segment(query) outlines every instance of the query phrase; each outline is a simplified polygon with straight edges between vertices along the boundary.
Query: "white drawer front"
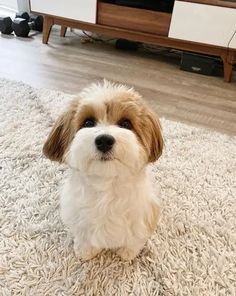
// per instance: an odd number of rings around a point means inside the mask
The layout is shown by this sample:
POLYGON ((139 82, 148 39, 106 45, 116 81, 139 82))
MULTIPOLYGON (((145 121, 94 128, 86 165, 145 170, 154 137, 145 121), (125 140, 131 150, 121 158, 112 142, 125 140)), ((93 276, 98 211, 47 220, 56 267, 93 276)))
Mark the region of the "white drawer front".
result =
POLYGON ((175 1, 169 33, 169 37, 179 39, 221 46, 227 47, 231 37, 236 29, 236 9, 193 3, 186 2, 180 1, 175 1))
POLYGON ((43 13, 50 15, 62 17, 70 19, 82 21, 92 23, 96 23, 97 0, 31 0, 31 10, 36 12, 43 13))

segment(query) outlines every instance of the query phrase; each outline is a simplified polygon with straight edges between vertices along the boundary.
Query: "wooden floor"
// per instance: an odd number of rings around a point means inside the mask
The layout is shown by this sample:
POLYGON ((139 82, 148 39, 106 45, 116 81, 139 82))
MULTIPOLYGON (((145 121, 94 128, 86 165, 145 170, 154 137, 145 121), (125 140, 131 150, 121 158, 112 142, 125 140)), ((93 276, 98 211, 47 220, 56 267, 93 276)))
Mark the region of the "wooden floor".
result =
POLYGON ((59 37, 58 31, 54 30, 49 41, 49 45, 42 45, 41 40, 41 35, 36 35, 31 38, 25 39, 16 38, 12 36, 0 36, 0 77, 23 81, 33 86, 59 90, 70 93, 77 93, 90 82, 104 77, 108 79, 132 85, 140 91, 147 99, 160 116, 195 125, 201 125, 231 134, 236 134, 236 76, 234 72, 233 82, 229 84, 223 82, 223 78, 210 77, 179 71, 179 59, 163 57, 161 55, 142 52, 129 52, 116 50, 111 44, 95 43, 82 44, 79 37, 71 33, 65 38, 59 37))

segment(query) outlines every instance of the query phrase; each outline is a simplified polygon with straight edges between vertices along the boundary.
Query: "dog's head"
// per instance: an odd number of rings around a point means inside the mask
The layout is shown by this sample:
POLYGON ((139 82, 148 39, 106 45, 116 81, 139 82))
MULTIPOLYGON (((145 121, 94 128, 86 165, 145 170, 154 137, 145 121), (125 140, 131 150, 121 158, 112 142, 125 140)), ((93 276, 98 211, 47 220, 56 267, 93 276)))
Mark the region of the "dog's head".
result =
POLYGON ((43 150, 44 154, 51 160, 68 163, 72 167, 87 174, 104 175, 117 175, 124 172, 132 173, 142 168, 150 162, 153 162, 159 158, 162 152, 163 142, 159 120, 145 104, 139 94, 131 88, 121 85, 114 84, 105 81, 101 84, 94 84, 82 91, 79 98, 73 100, 63 114, 59 117, 51 131, 45 144, 43 150))

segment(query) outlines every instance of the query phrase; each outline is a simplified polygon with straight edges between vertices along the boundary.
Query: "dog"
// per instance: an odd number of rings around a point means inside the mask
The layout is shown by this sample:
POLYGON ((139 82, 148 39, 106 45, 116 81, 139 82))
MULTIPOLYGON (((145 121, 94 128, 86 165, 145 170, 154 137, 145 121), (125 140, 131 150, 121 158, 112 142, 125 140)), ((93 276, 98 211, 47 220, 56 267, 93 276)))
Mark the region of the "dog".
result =
POLYGON ((44 154, 51 160, 67 164, 70 170, 69 177, 64 184, 60 199, 61 216, 64 223, 69 229, 74 239, 74 248, 76 255, 85 260, 93 258, 104 249, 113 249, 124 260, 131 260, 136 257, 156 228, 160 211, 158 199, 154 192, 149 174, 149 164, 154 162, 161 156, 163 147, 163 138, 160 123, 157 117, 146 105, 140 94, 132 88, 104 80, 100 83, 95 83, 86 88, 80 93, 78 98, 73 99, 63 113, 56 121, 43 147, 44 154))

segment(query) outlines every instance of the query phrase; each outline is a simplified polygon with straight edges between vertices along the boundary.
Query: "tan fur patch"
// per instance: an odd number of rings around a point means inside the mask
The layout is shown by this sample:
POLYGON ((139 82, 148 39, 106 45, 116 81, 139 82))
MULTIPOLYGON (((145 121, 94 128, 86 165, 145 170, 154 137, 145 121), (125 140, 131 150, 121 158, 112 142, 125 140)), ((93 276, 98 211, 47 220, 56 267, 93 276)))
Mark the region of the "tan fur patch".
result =
POLYGON ((77 126, 77 127, 79 130, 82 126, 85 120, 89 118, 93 118, 97 121, 99 121, 103 120, 106 115, 106 109, 104 105, 102 106, 97 107, 92 105, 85 104, 80 106, 75 116, 75 122, 77 126))
POLYGON ((160 209, 158 205, 156 203, 152 203, 151 206, 151 210, 148 214, 148 215, 145 220, 145 223, 150 234, 151 234, 155 231, 157 227, 157 223, 159 218, 160 213, 160 209))
POLYGON ((79 105, 79 98, 75 98, 70 104, 67 110, 58 118, 53 127, 44 145, 43 150, 43 154, 51 160, 61 162, 63 161, 63 156, 68 147, 72 140, 76 132, 76 125, 71 122, 75 119, 75 115, 79 105))
POLYGON ((141 119, 142 125, 140 130, 139 131, 139 135, 143 145, 148 154, 148 160, 149 162, 153 162, 155 161, 161 156, 163 148, 163 138, 162 136, 160 123, 156 115, 149 110, 146 109, 141 117, 141 119))

